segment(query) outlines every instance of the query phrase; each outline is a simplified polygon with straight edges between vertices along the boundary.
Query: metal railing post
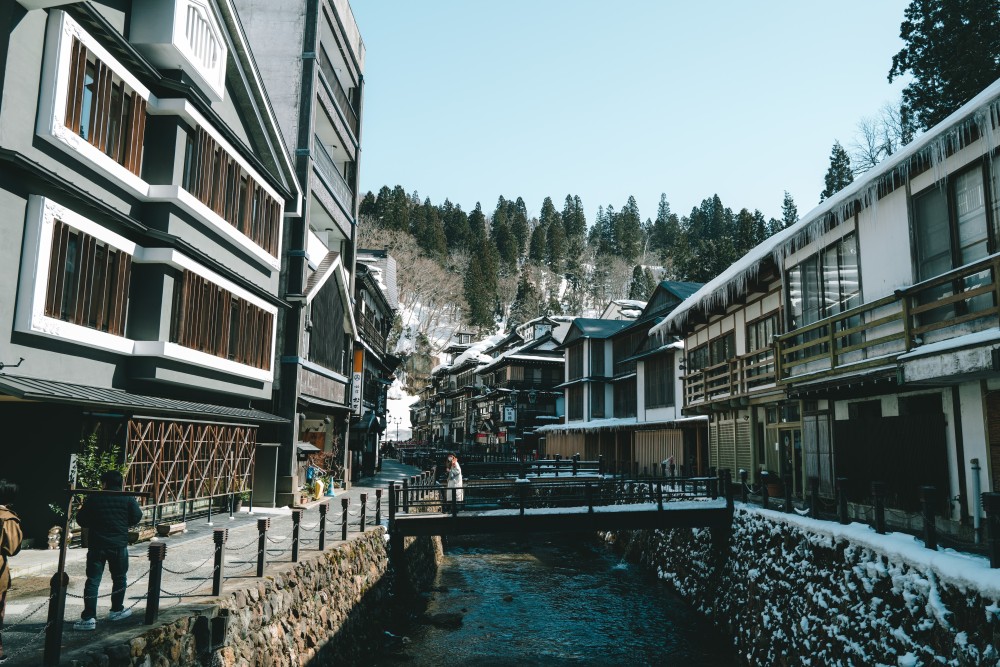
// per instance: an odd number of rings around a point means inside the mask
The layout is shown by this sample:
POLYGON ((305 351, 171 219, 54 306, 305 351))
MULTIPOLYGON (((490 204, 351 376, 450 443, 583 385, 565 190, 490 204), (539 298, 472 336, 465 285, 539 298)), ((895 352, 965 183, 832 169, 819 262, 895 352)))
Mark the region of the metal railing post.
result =
MULTIPOLYGON (((346 541, 348 533, 348 512, 349 498, 342 498, 341 502, 342 504, 342 541, 346 541)), ((405 479, 404 484, 405 486, 405 479)))
POLYGON ((728 510, 732 511, 735 509, 734 504, 734 494, 732 488, 732 478, 731 471, 727 468, 724 472, 724 482, 726 490, 726 506, 728 510))
POLYGON ((809 476, 808 481, 810 492, 810 506, 809 510, 811 518, 818 518, 819 504, 819 476, 809 476))
POLYGON ((258 554, 256 576, 263 577, 266 563, 266 544, 267 534, 270 524, 270 518, 261 518, 257 520, 258 536, 258 554))
POLYGON ((158 616, 162 576, 162 568, 168 546, 162 542, 149 543, 148 552, 148 558, 150 562, 150 569, 148 577, 147 602, 145 613, 144 624, 148 625, 154 623, 158 616))
POLYGON ((319 528, 318 549, 321 551, 325 550, 325 546, 327 523, 327 518, 329 507, 329 501, 325 501, 319 505, 319 513, 320 517, 319 522, 319 528))
POLYGON ((451 512, 453 517, 457 516, 458 510, 457 501, 458 487, 452 487, 451 492, 451 512))
POLYGON ((740 469, 739 474, 741 485, 741 502, 747 505, 748 501, 748 495, 747 482, 748 474, 745 469, 740 469))
POLYGON ((361 507, 360 508, 360 532, 365 532, 366 528, 366 513, 367 493, 361 493, 360 496, 361 507))
POLYGON ((298 562, 300 533, 301 519, 303 511, 302 509, 294 509, 292 512, 292 519, 293 527, 292 536, 291 557, 293 563, 298 562))
POLYGON ((375 520, 375 524, 380 526, 381 522, 381 509, 382 489, 376 489, 376 497, 375 520))
POLYGON ((984 492, 982 495, 982 504, 986 514, 987 536, 987 542, 991 568, 1000 568, 1000 493, 996 492, 984 492))
POLYGON ((874 528, 877 534, 886 534, 885 504, 887 491, 885 482, 877 481, 873 481, 871 484, 874 508, 874 528))
POLYGON ((402 481, 402 509, 403 513, 409 513, 409 499, 408 501, 409 494, 408 489, 409 487, 407 478, 402 481))
POLYGON ((770 475, 765 471, 760 473, 761 501, 761 505, 763 509, 769 509, 769 502, 768 483, 770 475))
MULTIPOLYGON (((57 667, 60 661, 66 594, 69 578, 65 572, 57 572, 50 579, 50 597, 45 635, 43 663, 47 667, 57 667)), ((68 535, 64 539, 68 540, 68 535)))
POLYGON ((924 537, 925 547, 933 550, 937 550, 937 535, 934 508, 934 502, 937 489, 933 486, 921 486, 921 501, 923 509, 924 525, 924 537))
POLYGON ((845 477, 837 477, 836 484, 838 511, 838 519, 841 524, 846 525, 850 523, 848 515, 847 483, 848 479, 845 477))
POLYGON ((213 539, 215 548, 212 595, 217 596, 221 595, 221 589, 224 566, 224 546, 227 541, 228 535, 228 529, 215 529, 213 532, 213 539))
POLYGON ((393 535, 395 527, 396 505, 396 482, 390 482, 389 487, 389 507, 388 528, 390 535, 393 535))
POLYGON ((590 482, 588 480, 585 484, 585 500, 587 504, 588 508, 588 513, 594 513, 593 493, 593 489, 590 482))
POLYGON ((792 476, 790 472, 786 472, 783 478, 784 502, 784 510, 786 513, 790 513, 794 512, 794 507, 792 501, 792 495, 793 491, 792 486, 792 476))

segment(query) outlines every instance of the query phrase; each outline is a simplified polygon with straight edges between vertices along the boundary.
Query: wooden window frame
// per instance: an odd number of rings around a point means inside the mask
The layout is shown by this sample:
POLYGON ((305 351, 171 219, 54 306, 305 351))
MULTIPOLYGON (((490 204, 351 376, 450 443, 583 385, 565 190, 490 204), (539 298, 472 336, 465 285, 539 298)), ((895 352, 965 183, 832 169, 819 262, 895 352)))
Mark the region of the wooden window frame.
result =
POLYGON ((248 171, 232 156, 201 126, 188 134, 185 151, 182 187, 237 230, 271 255, 277 257, 280 226, 280 205, 248 171))
POLYGON ((83 44, 79 38, 74 38, 71 48, 65 117, 65 126, 136 176, 141 173, 147 112, 147 102, 118 75, 83 44), (93 70, 93 81, 87 85, 87 73, 93 70), (89 109, 84 119, 85 103, 89 99, 89 109))
POLYGON ((273 330, 273 314, 235 295, 198 274, 184 270, 175 293, 171 337, 171 342, 227 360, 265 370, 271 367, 271 341, 273 330))
POLYGON ((675 403, 674 389, 673 356, 668 354, 666 355, 656 355, 646 358, 644 365, 644 391, 645 405, 646 409, 669 407, 675 403))
POLYGON ((125 336, 132 257, 125 252, 78 230, 57 219, 54 223, 52 245, 48 273, 45 307, 46 316, 119 336, 125 336))

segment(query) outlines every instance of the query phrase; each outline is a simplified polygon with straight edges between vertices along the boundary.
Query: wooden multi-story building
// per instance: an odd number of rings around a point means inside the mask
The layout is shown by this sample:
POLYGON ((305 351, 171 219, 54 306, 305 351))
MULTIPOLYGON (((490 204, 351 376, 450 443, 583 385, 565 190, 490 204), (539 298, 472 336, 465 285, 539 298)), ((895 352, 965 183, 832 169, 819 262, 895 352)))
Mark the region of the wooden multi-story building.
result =
POLYGON ((602 319, 580 318, 574 320, 562 343, 566 353, 564 381, 560 386, 565 393, 565 423, 542 426, 538 431, 544 434, 546 456, 579 454, 590 461, 602 456, 608 465, 634 472, 651 472, 672 460, 678 472, 686 466, 692 473, 707 469, 704 433, 704 418, 687 418, 681 415, 680 369, 683 346, 673 340, 650 337, 649 331, 702 285, 694 283, 662 281, 641 309, 631 301, 626 308, 610 307, 604 312, 613 317, 635 313, 635 319, 602 319))
POLYGON ((63 501, 60 492, 73 456, 90 437, 116 447, 128 465, 127 487, 150 493, 148 519, 160 520, 254 485, 257 502, 275 482, 265 466, 253 471, 261 443, 274 442, 285 420, 272 407, 277 332, 286 300, 278 283, 288 241, 283 233, 286 212, 298 210, 301 198, 297 178, 235 10, 230 0, 172 0, 107 3, 23 0, 0 9, 0 91, 0 208, 0 284, 7 286, 0 300, 0 411, 8 432, 3 443, 3 476, 21 483, 27 495, 20 507, 25 526, 37 534, 52 523, 47 503, 63 501))
POLYGON ((993 139, 1000 128, 1000 80, 943 121, 783 231, 764 242, 682 304, 658 327, 661 334, 682 334, 688 352, 684 408, 711 416, 711 464, 722 467, 772 470, 790 475, 797 494, 809 477, 818 477, 822 493, 831 494, 837 477, 846 477, 851 498, 866 500, 873 480, 888 484, 890 505, 905 510, 917 510, 921 485, 935 486, 939 513, 960 523, 981 511, 975 490, 1000 488, 1000 282, 1000 159, 993 139))
POLYGON ((335 473, 349 482, 357 473, 351 471, 350 424, 354 411, 352 381, 357 375, 355 350, 362 346, 362 334, 354 320, 355 266, 357 259, 358 166, 360 162, 365 48, 348 0, 285 0, 269 3, 256 0, 230 0, 237 7, 270 97, 270 106, 294 159, 295 174, 304 191, 300 205, 289 212, 285 228, 280 293, 289 306, 283 312, 277 403, 278 413, 289 421, 279 437, 277 504, 284 505, 295 499, 301 450, 316 447, 337 458, 335 473))

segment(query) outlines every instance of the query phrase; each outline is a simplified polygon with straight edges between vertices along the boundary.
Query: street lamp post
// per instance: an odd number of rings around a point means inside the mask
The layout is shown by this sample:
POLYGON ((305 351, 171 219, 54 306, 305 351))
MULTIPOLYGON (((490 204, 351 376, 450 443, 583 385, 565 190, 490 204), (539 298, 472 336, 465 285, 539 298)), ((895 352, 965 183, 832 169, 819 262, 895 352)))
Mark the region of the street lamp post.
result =
POLYGON ((402 420, 401 417, 394 417, 390 419, 396 424, 396 441, 398 444, 399 440, 399 426, 402 420))

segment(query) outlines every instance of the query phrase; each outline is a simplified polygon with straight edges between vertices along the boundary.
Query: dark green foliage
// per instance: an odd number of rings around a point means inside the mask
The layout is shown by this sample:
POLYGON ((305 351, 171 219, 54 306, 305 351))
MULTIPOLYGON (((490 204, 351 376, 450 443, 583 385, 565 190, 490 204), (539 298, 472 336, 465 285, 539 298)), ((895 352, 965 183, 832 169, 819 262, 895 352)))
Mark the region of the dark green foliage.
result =
POLYGON ((447 198, 441 208, 441 216, 443 220, 448 251, 461 250, 466 248, 471 237, 471 233, 468 215, 462 210, 461 205, 453 205, 447 198))
POLYGON ((648 300, 656 286, 656 282, 650 270, 640 265, 636 265, 633 270, 632 277, 629 285, 628 298, 633 300, 646 301, 648 300))
POLYGON ((913 0, 905 11, 899 34, 906 45, 893 57, 888 81, 910 72, 914 78, 903 91, 903 105, 910 113, 910 120, 923 129, 933 127, 1000 77, 1000 4, 995 0, 913 0))
POLYGON ((542 314, 543 307, 541 297, 532 280, 530 280, 528 274, 523 273, 518 283, 517 291, 508 316, 508 329, 528 321, 542 314))
POLYGON ((512 230, 512 226, 509 217, 509 208, 505 199, 501 196, 492 218, 490 237, 497 250, 498 255, 502 268, 511 273, 516 270, 520 253, 519 243, 512 230))
POLYGON ((616 254, 626 260, 633 260, 638 256, 641 249, 642 239, 641 219, 637 203, 634 197, 630 196, 626 204, 612 221, 613 247, 616 254))
POLYGON ((499 268, 497 253, 487 239, 483 239, 470 249, 470 256, 464 280, 464 290, 469 309, 469 323, 475 326, 492 329, 495 323, 494 316, 497 305, 497 295, 499 268))
POLYGON ((427 255, 439 259, 443 259, 447 256, 448 248, 444 224, 439 210, 427 198, 422 205, 414 208, 410 215, 411 223, 411 232, 421 248, 427 255))
POLYGON ((410 212, 410 200, 402 186, 398 185, 393 188, 387 199, 382 215, 383 226, 389 229, 398 230, 410 230, 410 224, 409 218, 410 212))
POLYGON ((820 196, 820 203, 829 198, 853 182, 853 173, 851 167, 850 157, 837 140, 831 150, 829 167, 824 179, 825 187, 820 196))
POLYGON ((784 194, 782 205, 782 228, 786 228, 796 223, 799 219, 797 207, 791 194, 786 190, 784 194))
POLYGON ((581 198, 578 196, 567 195, 565 199, 562 217, 567 239, 583 239, 586 234, 586 219, 581 198))
POLYGON ((512 232, 517 241, 518 251, 519 256, 524 254, 527 249, 530 233, 525 202, 520 196, 515 202, 508 202, 508 219, 509 217, 512 232))
POLYGON ((468 246, 471 250, 487 239, 486 219, 481 206, 480 202, 477 202, 473 211, 468 217, 469 229, 469 237, 468 246))
POLYGON ((543 264, 546 260, 548 250, 547 233, 546 226, 539 222, 536 226, 532 233, 528 253, 528 257, 530 261, 536 264, 543 264))
POLYGON ((359 205, 359 215, 374 218, 377 216, 376 196, 369 190, 363 197, 359 205))
POLYGON ((567 240, 564 227, 559 213, 554 213, 550 223, 546 226, 547 234, 547 245, 546 262, 551 270, 555 273, 561 273, 564 267, 564 263, 567 249, 567 240))

